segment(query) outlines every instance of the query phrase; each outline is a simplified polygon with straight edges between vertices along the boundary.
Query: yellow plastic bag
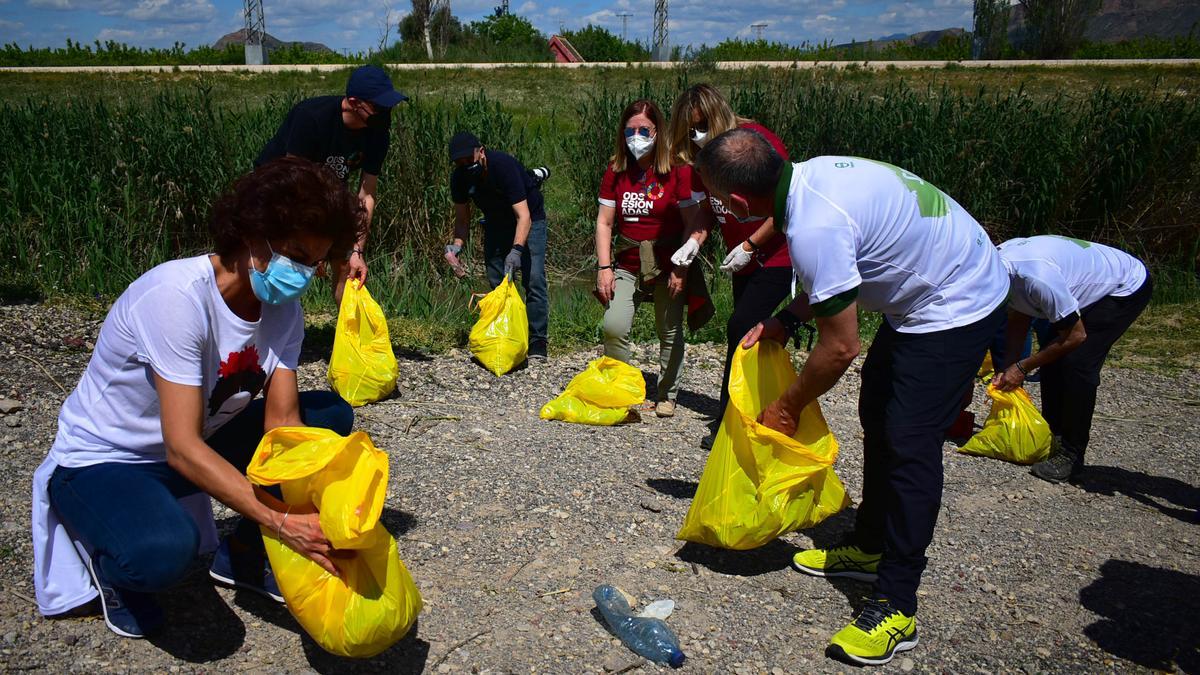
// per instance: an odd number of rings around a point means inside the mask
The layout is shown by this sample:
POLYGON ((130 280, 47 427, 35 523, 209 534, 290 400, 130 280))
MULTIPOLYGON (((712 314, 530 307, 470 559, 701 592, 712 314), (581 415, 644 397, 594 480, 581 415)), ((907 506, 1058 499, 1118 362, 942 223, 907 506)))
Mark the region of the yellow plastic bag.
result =
POLYGON ((986 382, 990 381, 994 374, 994 366, 990 349, 985 355, 984 359, 977 373, 976 378, 986 382))
POLYGON ((842 484, 832 468, 838 452, 838 444, 815 401, 802 411, 796 434, 790 438, 755 422, 762 409, 782 395, 797 376, 785 349, 773 341, 764 341, 747 350, 739 346, 732 363, 729 386, 730 399, 691 506, 676 538, 723 548, 742 550, 759 547, 785 533, 812 526, 844 508, 849 503, 842 484))
POLYGON ((525 304, 521 298, 510 276, 506 276, 500 285, 479 300, 480 317, 469 333, 469 348, 473 355, 489 370, 498 376, 502 376, 524 361, 528 352, 529 340, 528 322, 525 304))
POLYGON ((334 654, 352 657, 371 657, 388 648, 407 633, 423 606, 422 599, 398 553, 396 542, 380 522, 388 480, 388 458, 360 431, 344 437, 323 428, 280 427, 264 435, 246 472, 251 481, 259 485, 280 485, 285 503, 295 507, 314 506, 318 509, 321 529, 340 554, 333 560, 343 577, 335 577, 279 540, 272 528, 260 527, 268 557, 288 610, 321 647, 334 654))
POLYGON ((958 450, 963 453, 1000 459, 1020 464, 1031 464, 1044 460, 1049 456, 1053 436, 1048 424, 1034 405, 1027 392, 1022 387, 1008 392, 999 391, 993 386, 988 386, 987 394, 993 401, 991 411, 984 424, 983 429, 970 438, 966 444, 958 450))
POLYGON ((574 377, 563 392, 557 397, 543 406, 539 415, 543 419, 602 426, 616 425, 630 418, 630 408, 645 401, 645 381, 640 370, 614 358, 604 356, 590 362, 584 371, 574 377))
POLYGON ((349 280, 345 285, 337 322, 334 343, 327 376, 331 388, 353 406, 359 406, 385 398, 395 389, 398 376, 398 364, 391 346, 386 320, 382 309, 372 298, 367 290, 356 280, 349 280))

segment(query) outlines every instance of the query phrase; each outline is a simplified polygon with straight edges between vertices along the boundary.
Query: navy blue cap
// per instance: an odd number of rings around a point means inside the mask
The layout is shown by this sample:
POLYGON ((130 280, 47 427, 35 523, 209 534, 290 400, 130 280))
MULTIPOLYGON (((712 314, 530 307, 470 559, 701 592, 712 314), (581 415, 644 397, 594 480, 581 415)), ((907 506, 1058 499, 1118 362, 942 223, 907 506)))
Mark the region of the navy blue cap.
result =
POLYGON ((389 109, 401 102, 408 100, 407 96, 395 90, 389 77, 381 67, 373 65, 366 65, 353 70, 347 85, 346 96, 369 101, 378 106, 389 109))
POLYGON ((449 148, 451 161, 455 161, 459 159, 472 157, 475 149, 482 146, 477 137, 471 133, 466 131, 462 131, 455 134, 450 141, 449 148))

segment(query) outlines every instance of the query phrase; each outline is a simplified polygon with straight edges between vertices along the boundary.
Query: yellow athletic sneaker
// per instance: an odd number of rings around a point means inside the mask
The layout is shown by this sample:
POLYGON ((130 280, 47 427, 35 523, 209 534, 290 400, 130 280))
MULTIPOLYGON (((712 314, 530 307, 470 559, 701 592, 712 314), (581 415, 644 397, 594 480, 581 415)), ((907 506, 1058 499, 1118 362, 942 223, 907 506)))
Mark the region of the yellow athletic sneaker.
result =
POLYGON ((911 650, 917 646, 916 618, 905 615, 882 599, 871 599, 857 614, 854 621, 833 636, 826 651, 828 657, 855 665, 881 665, 890 662, 896 653, 911 650))
POLYGON ((882 555, 865 553, 858 546, 840 546, 826 549, 814 549, 799 551, 794 555, 792 565, 797 571, 816 576, 849 578, 873 583, 877 577, 876 570, 882 555))

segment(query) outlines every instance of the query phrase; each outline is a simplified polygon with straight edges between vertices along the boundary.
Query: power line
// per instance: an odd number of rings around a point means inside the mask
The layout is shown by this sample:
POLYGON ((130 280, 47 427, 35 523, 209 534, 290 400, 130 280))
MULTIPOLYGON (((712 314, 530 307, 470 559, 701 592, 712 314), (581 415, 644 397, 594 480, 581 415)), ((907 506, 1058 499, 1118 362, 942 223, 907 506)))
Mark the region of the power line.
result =
POLYGON ((244 0, 244 16, 245 20, 244 41, 245 64, 250 65, 261 65, 268 63, 267 52, 264 42, 266 32, 265 27, 265 17, 262 0, 244 0))
POLYGON ((655 8, 654 27, 652 43, 652 57, 654 61, 668 61, 670 57, 668 33, 668 0, 655 0, 655 8))
POLYGON ((622 19, 622 41, 628 41, 627 36, 628 20, 633 14, 626 11, 616 13, 616 15, 622 19))

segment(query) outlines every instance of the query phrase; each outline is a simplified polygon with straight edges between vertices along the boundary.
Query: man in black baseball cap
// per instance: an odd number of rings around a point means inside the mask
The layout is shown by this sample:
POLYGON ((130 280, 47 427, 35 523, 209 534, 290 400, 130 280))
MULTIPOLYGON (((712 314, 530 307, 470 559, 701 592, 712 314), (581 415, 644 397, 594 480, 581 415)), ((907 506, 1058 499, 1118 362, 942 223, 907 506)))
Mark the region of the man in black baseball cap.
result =
POLYGON ((265 146, 255 162, 255 167, 285 155, 296 155, 322 164, 347 182, 355 171, 360 173, 358 194, 364 208, 365 227, 349 259, 342 264, 334 264, 334 299, 339 302, 347 277, 365 281, 368 269, 364 258, 367 235, 376 205, 377 184, 388 149, 391 108, 409 99, 394 88, 386 72, 380 66, 366 65, 351 72, 344 96, 324 96, 303 100, 293 107, 274 136, 265 146))
POLYGON ((455 166, 451 175, 451 194, 455 210, 453 240, 446 247, 447 259, 453 266, 469 232, 472 202, 483 213, 484 249, 487 277, 493 289, 507 276, 520 273, 526 296, 530 337, 529 354, 530 359, 545 359, 547 354, 548 324, 548 291, 545 270, 547 224, 540 184, 549 174, 543 166, 529 172, 514 156, 486 148, 473 133, 463 131, 454 135, 449 143, 450 159, 455 166))

